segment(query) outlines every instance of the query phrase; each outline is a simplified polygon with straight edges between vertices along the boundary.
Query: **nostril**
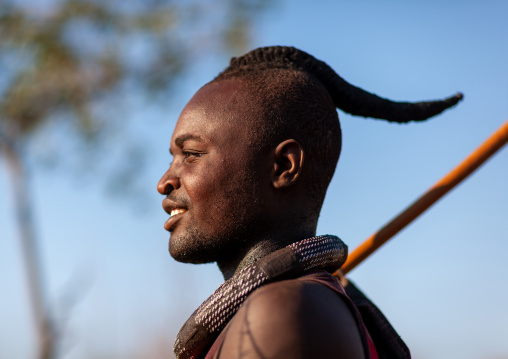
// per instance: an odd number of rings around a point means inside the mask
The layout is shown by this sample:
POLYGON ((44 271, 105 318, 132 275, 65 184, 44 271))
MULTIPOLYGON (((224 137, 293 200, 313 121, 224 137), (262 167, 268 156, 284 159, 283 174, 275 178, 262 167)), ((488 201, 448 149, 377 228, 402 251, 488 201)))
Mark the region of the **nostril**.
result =
POLYGON ((164 195, 168 195, 169 194, 173 191, 178 189, 180 186, 180 182, 178 178, 178 177, 166 173, 161 179, 158 184, 157 186, 157 190, 160 194, 164 195))
POLYGON ((169 195, 174 189, 173 185, 169 184, 166 184, 165 188, 164 186, 163 194, 165 195, 169 195))
POLYGON ((172 191, 173 187, 172 189, 173 186, 166 181, 162 181, 162 180, 158 183, 157 187, 157 191, 162 195, 166 195, 168 194, 172 191))

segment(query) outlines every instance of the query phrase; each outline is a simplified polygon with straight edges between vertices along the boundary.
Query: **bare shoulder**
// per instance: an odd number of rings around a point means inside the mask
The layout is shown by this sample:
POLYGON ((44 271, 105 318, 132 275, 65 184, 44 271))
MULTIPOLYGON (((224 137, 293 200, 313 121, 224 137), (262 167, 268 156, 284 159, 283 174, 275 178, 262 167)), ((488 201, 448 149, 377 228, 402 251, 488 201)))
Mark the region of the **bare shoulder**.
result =
POLYGON ((354 318, 347 305, 339 295, 325 286, 316 283, 288 280, 267 285, 260 288, 250 295, 231 322, 227 331, 221 353, 220 358, 325 358, 338 357, 347 359, 351 358, 364 358, 361 340, 354 318))

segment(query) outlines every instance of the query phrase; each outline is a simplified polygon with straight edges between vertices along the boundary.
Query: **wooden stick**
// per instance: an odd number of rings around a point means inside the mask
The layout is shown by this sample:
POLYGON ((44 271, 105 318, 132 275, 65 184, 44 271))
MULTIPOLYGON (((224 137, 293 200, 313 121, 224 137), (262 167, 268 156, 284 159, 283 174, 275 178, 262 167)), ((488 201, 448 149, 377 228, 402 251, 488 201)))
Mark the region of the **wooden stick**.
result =
POLYGON ((367 239, 350 254, 342 268, 333 274, 337 276, 346 274, 350 271, 422 213, 444 195, 478 168, 482 164, 508 142, 508 121, 507 121, 460 164, 440 180, 411 205, 382 228, 367 239))

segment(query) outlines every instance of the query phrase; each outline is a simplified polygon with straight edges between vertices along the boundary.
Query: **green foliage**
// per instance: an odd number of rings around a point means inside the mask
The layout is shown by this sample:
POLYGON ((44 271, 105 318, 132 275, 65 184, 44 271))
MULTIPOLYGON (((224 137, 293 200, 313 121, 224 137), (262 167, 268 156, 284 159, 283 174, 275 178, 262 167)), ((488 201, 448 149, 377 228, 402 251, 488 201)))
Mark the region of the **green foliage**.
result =
POLYGON ((90 0, 48 1, 42 6, 38 7, 28 0, 6 2, 0 10, 0 112, 0 141, 7 135, 12 140, 23 140, 40 129, 48 121, 63 118, 78 130, 74 133, 85 138, 100 132, 104 124, 95 110, 95 105, 127 87, 145 95, 150 98, 162 93, 168 94, 176 78, 185 72, 186 68, 205 54, 242 50, 248 42, 252 19, 265 5, 263 0, 233 0, 210 3, 196 0, 187 2, 157 0, 141 1, 110 1, 90 0))

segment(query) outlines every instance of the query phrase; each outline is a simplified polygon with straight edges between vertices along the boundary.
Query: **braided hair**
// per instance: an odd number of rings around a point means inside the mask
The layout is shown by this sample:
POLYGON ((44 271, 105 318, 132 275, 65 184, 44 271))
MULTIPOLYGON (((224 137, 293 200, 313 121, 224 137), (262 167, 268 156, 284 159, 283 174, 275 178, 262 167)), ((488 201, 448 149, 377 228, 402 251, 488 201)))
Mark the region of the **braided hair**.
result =
POLYGON ((405 123, 412 121, 423 121, 458 103, 464 96, 459 93, 443 100, 411 103, 407 102, 395 102, 365 91, 346 82, 328 65, 305 52, 292 47, 273 46, 255 49, 238 58, 232 58, 229 66, 215 78, 212 82, 236 79, 244 83, 253 100, 262 106, 264 117, 255 141, 261 146, 274 146, 284 139, 295 138, 305 150, 309 172, 312 177, 308 183, 313 197, 318 200, 320 208, 340 155, 341 141, 341 134, 336 107, 353 115, 382 119, 392 122, 405 123))

